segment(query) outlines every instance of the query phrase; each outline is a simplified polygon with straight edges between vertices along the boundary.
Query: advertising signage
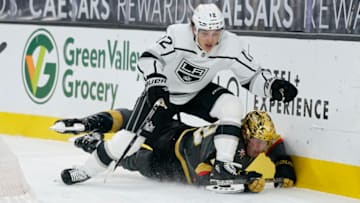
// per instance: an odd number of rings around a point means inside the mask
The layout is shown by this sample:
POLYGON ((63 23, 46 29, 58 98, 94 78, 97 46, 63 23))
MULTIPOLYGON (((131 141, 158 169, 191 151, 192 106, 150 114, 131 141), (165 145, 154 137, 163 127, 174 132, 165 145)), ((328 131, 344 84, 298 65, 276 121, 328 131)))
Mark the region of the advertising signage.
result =
POLYGON ((67 24, 77 26, 112 27, 150 29, 164 29, 167 25, 175 23, 189 23, 193 9, 200 3, 205 3, 212 2, 218 5, 224 15, 226 23, 228 29, 240 33, 246 31, 265 33, 285 33, 292 34, 297 33, 346 36, 357 37, 360 33, 360 1, 352 0, 235 0, 125 0, 31 0, 27 1, 17 0, 0 0, 0 22, 40 23, 55 24, 67 24))

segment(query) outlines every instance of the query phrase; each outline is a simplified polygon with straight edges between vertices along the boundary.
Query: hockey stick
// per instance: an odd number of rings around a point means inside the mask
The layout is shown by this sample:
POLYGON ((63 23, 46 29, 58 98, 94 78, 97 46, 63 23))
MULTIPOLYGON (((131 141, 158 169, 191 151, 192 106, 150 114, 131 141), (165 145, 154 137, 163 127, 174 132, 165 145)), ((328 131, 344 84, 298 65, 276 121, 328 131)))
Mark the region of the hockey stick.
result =
MULTIPOLYGON (((234 179, 219 181, 219 180, 212 182, 210 179, 210 185, 223 185, 240 184, 248 184, 250 180, 247 178, 237 178, 239 179, 234 179)), ((265 178, 265 182, 268 183, 281 183, 283 180, 283 178, 265 178)))
POLYGON ((150 122, 154 114, 155 114, 159 107, 163 107, 165 110, 167 107, 163 98, 161 98, 157 100, 140 126, 134 137, 131 140, 128 145, 125 149, 123 153, 114 166, 113 171, 118 167, 120 163, 125 157, 140 134, 144 129, 150 122))
POLYGON ((7 43, 6 42, 2 42, 0 45, 0 53, 7 47, 7 43))

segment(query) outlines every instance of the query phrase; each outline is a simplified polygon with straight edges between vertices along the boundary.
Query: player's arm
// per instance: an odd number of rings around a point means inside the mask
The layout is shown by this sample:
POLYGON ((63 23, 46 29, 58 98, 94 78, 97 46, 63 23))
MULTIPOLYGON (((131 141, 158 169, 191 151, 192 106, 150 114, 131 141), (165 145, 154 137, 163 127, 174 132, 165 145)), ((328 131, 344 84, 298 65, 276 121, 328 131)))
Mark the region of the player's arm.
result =
POLYGON ((160 38, 153 46, 145 50, 141 55, 138 61, 138 67, 137 67, 139 71, 143 76, 145 80, 151 75, 154 74, 163 74, 164 70, 164 66, 166 65, 166 60, 168 56, 173 54, 174 52, 173 41, 173 37, 167 33, 160 38))
POLYGON ((254 59, 249 53, 243 42, 239 41, 238 44, 240 50, 231 68, 238 78, 242 86, 247 89, 254 94, 263 97, 269 97, 272 99, 281 101, 288 102, 292 100, 296 97, 297 93, 297 89, 294 85, 289 82, 285 80, 274 77, 270 71, 270 70, 262 68, 254 59))
POLYGON ((131 114, 131 111, 127 109, 116 109, 114 110, 104 111, 82 118, 68 118, 57 120, 51 128, 57 132, 62 133, 70 133, 75 134, 83 132, 90 132, 95 131, 100 133, 104 133, 115 132, 123 128, 126 124, 131 114))
POLYGON ((294 168, 294 164, 291 158, 286 152, 284 142, 283 140, 280 136, 279 139, 274 142, 269 148, 266 153, 266 154, 271 160, 275 165, 275 174, 274 176, 275 180, 279 181, 281 182, 276 182, 274 183, 275 187, 283 187, 285 188, 294 186, 296 182, 296 176, 294 168))
POLYGON ((159 39, 154 45, 142 53, 138 61, 137 67, 139 72, 142 74, 145 81, 145 90, 147 102, 152 106, 159 98, 163 98, 165 101, 165 103, 169 103, 169 93, 167 87, 167 78, 164 73, 164 69, 167 60, 171 60, 174 55, 174 39, 171 33, 171 25, 167 30, 166 34, 159 39))

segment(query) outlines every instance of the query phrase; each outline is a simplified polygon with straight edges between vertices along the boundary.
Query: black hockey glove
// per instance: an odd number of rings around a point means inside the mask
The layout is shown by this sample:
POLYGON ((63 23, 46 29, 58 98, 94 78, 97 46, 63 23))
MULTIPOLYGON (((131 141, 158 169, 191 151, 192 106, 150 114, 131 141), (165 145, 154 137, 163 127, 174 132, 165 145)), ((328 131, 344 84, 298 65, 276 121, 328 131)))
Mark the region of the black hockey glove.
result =
POLYGON ((97 130, 102 130, 104 124, 102 123, 103 119, 99 116, 94 115, 96 116, 91 116, 81 119, 63 119, 57 120, 51 128, 52 129, 59 133, 66 133, 77 134, 83 132, 89 132, 97 130))
POLYGON ((54 130, 59 133, 68 133, 77 134, 83 132, 91 132, 95 131, 104 133, 109 132, 112 128, 113 122, 114 122, 112 117, 110 113, 108 112, 102 112, 80 119, 75 118, 73 119, 63 119, 57 120, 51 128, 53 130, 54 130))
POLYGON ((296 182, 296 178, 295 171, 293 167, 293 163, 290 157, 288 156, 281 156, 275 163, 275 167, 276 167, 275 171, 274 180, 275 180, 274 185, 276 187, 280 187, 285 188, 292 187, 294 186, 296 182))
POLYGON ((104 135, 101 133, 97 132, 93 132, 80 137, 79 137, 75 139, 74 144, 75 146, 84 150, 85 152, 92 153, 104 139, 104 135))
POLYGON ((294 85, 287 81, 279 79, 276 79, 272 82, 271 87, 271 99, 280 101, 289 102, 293 100, 296 96, 298 92, 296 87, 294 85))
POLYGON ((163 98, 167 106, 169 103, 169 93, 168 89, 166 85, 166 81, 167 79, 164 75, 156 73, 152 73, 146 78, 146 82, 145 86, 146 90, 146 97, 147 101, 150 106, 153 106, 158 99, 163 98))

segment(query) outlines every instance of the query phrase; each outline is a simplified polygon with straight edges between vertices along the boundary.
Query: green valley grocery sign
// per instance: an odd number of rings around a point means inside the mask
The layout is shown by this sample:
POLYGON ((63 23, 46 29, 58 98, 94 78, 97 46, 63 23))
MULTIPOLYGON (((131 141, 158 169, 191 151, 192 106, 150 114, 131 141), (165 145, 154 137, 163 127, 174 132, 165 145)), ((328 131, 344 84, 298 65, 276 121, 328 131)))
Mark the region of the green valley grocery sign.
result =
POLYGON ((48 31, 44 29, 38 29, 32 33, 27 41, 22 59, 22 77, 25 89, 31 100, 38 104, 42 104, 47 102, 51 97, 55 90, 59 73, 59 60, 57 48, 56 44, 54 39, 48 31))

